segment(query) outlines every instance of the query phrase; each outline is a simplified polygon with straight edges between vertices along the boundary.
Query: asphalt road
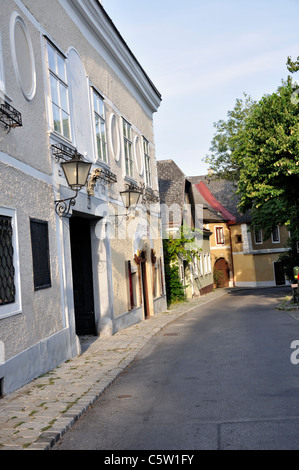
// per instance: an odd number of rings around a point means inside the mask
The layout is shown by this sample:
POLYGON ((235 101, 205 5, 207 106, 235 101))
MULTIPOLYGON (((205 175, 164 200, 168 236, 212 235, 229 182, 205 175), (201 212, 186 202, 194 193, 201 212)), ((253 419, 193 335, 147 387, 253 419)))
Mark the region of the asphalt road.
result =
POLYGON ((287 293, 282 289, 239 290, 192 311, 167 327, 151 340, 131 367, 111 385, 90 410, 65 435, 53 450, 213 450, 221 449, 299 450, 299 365, 293 365, 290 359, 292 352, 291 343, 299 338, 299 322, 286 312, 276 310, 279 299, 287 293))

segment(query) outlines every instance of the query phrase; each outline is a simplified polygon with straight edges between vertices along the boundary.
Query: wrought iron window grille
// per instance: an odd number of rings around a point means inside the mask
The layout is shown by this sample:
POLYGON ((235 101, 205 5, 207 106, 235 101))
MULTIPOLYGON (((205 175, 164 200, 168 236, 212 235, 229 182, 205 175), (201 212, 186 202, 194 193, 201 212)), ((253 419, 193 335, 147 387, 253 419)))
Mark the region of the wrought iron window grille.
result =
POLYGON ((62 160, 67 161, 71 160, 73 158, 77 157, 81 160, 85 160, 84 159, 83 155, 78 152, 77 150, 67 146, 63 144, 52 144, 51 149, 52 147, 52 154, 55 159, 56 162, 59 162, 62 158, 62 160))
POLYGON ((5 102, 0 104, 0 120, 5 126, 5 127, 8 131, 8 132, 12 129, 10 128, 21 127, 22 125, 22 118, 21 113, 11 106, 8 102, 4 101, 5 102))

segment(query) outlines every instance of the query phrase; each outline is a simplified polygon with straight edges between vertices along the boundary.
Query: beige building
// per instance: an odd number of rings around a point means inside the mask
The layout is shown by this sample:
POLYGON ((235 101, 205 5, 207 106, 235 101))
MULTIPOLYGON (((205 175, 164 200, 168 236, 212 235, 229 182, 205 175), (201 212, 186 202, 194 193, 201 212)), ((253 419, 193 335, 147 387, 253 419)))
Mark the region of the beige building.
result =
POLYGON ((238 200, 235 194, 235 189, 231 183, 214 179, 208 176, 188 178, 192 181, 195 197, 195 201, 199 204, 203 204, 205 217, 209 221, 208 228, 212 232, 211 241, 211 256, 215 285, 227 287, 267 287, 283 285, 288 282, 284 274, 279 258, 280 254, 288 250, 287 245, 289 234, 284 226, 278 226, 273 228, 271 239, 264 240, 264 232, 260 230, 256 231, 251 228, 251 219, 249 214, 241 215, 238 210, 238 200))
POLYGON ((0 160, 1 182, 0 217, 0 395, 11 391, 80 352, 80 335, 111 335, 120 329, 149 317, 166 308, 160 214, 153 128, 153 116, 161 103, 161 95, 131 51, 98 0, 2 0, 0 14, 0 160), (77 180, 72 187, 66 179, 65 169, 87 163, 87 184, 82 186, 77 180), (140 193, 139 206, 126 209, 120 193, 129 189, 140 193))

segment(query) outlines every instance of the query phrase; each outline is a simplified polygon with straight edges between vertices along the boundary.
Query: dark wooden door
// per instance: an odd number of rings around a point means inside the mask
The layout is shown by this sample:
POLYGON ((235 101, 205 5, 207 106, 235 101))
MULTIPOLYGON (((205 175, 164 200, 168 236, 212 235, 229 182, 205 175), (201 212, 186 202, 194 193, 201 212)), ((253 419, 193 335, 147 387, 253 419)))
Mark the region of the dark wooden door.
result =
POLYGON ((229 287, 229 267, 227 262, 224 258, 220 258, 215 262, 214 269, 215 271, 215 269, 221 273, 218 284, 218 287, 229 287))
POLYGON ((277 286, 281 285, 285 285, 285 276, 283 266, 281 262, 276 262, 274 263, 275 281, 277 286))
POLYGON ((144 315, 145 319, 149 318, 149 314, 148 297, 147 279, 146 270, 146 264, 145 262, 141 262, 141 270, 143 297, 144 311, 144 315))
POLYGON ((74 217, 70 219, 70 233, 71 243, 72 265, 73 282, 74 304, 75 311, 76 333, 79 335, 95 335, 94 297, 93 286, 91 247, 90 224, 89 220, 81 217, 74 217))

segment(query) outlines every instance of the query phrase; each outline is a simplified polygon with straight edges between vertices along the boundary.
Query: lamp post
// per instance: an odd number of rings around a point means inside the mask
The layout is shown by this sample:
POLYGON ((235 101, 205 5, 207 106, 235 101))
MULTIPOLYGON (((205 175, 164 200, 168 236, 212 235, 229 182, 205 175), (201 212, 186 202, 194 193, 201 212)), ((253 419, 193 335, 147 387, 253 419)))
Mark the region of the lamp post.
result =
POLYGON ((80 158, 78 154, 75 154, 72 159, 61 163, 62 168, 68 185, 76 194, 69 198, 55 201, 56 205, 55 209, 57 214, 61 217, 66 217, 69 213, 70 207, 75 205, 76 201, 75 200, 79 192, 86 184, 92 164, 84 161, 80 158))

